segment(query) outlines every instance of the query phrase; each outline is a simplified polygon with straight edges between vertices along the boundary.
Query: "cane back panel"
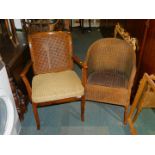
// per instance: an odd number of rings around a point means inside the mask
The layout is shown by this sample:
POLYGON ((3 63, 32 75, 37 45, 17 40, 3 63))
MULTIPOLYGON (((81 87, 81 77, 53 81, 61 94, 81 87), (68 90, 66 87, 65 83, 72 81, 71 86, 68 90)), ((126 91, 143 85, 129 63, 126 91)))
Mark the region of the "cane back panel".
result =
POLYGON ((73 65, 72 58, 72 44, 71 37, 70 33, 66 32, 42 32, 40 33, 30 34, 28 38, 29 42, 30 51, 31 57, 33 64, 33 69, 35 74, 39 74, 51 72, 55 72, 62 71, 70 69, 72 69, 73 65))

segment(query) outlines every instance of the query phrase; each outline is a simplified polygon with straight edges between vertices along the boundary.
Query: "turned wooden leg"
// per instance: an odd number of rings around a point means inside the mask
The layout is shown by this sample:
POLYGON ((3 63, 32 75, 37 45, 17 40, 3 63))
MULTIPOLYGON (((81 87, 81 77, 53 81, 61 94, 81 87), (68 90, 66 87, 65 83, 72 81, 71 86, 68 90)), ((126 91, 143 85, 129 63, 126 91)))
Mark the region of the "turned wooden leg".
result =
POLYGON ((130 131, 132 135, 137 135, 138 133, 134 126, 134 125, 131 119, 129 118, 128 117, 129 128, 130 126, 130 131))
POLYGON ((137 108, 136 114, 134 115, 133 119, 133 123, 135 123, 136 119, 137 121, 138 116, 142 110, 142 104, 140 104, 137 108))
POLYGON ((84 121, 84 117, 85 107, 85 96, 82 96, 81 101, 81 121, 84 121))
POLYGON ((37 106, 35 103, 32 103, 33 111, 36 123, 38 131, 40 128, 40 122, 38 113, 37 106))
POLYGON ((138 116, 142 109, 143 101, 141 101, 138 106, 137 105, 138 103, 139 102, 134 102, 134 103, 131 108, 130 113, 128 117, 128 121, 131 133, 131 134, 135 135, 139 134, 138 133, 135 127, 134 126, 135 121, 137 120, 138 116), (136 109, 136 105, 137 107, 137 109, 136 113, 133 118, 132 120, 132 116, 134 112, 135 108, 136 109), (134 105, 134 110, 133 108, 134 105))
POLYGON ((128 106, 125 106, 124 115, 124 125, 128 124, 127 123, 128 111, 128 106))

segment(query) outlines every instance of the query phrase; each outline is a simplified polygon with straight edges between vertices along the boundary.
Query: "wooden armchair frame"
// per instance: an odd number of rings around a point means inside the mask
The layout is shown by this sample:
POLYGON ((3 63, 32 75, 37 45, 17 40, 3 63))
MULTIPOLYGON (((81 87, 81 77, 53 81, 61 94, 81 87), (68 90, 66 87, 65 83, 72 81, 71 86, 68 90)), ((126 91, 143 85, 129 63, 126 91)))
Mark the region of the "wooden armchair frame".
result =
MULTIPOLYGON (((28 94, 29 99, 32 103, 33 110, 35 118, 36 123, 37 125, 37 129, 40 129, 40 122, 38 113, 37 108, 38 107, 50 105, 55 104, 59 104, 73 101, 77 101, 82 100, 81 103, 81 120, 84 121, 84 117, 85 105, 85 96, 84 94, 81 98, 77 98, 75 97, 59 100, 48 102, 40 103, 36 103, 32 102, 32 90, 31 86, 27 77, 27 74, 29 70, 32 65, 32 61, 29 61, 25 67, 20 75, 26 87, 28 94)), ((73 61, 79 65, 82 69, 83 76, 86 72, 85 71, 87 67, 86 66, 78 57, 74 55, 75 56, 72 56, 73 61)), ((84 75, 82 78, 82 84, 85 85, 85 77, 84 75)))
POLYGON ((73 55, 73 57, 72 57, 74 61, 74 63, 75 61, 77 65, 78 64, 82 69, 82 83, 84 87, 85 87, 87 79, 87 70, 88 66, 87 66, 86 62, 82 62, 77 56, 73 55))
MULTIPOLYGON (((31 86, 28 80, 27 75, 28 72, 30 68, 33 64, 32 60, 31 62, 30 60, 25 67, 20 75, 26 87, 30 101, 32 102, 32 106, 33 110, 36 123, 37 127, 37 129, 40 129, 40 122, 38 113, 37 108, 38 107, 49 105, 55 104, 59 104, 67 102, 76 101, 82 100, 81 101, 81 120, 84 121, 84 117, 85 103, 85 95, 81 96, 80 98, 74 97, 58 100, 48 102, 34 103, 32 100, 32 91, 31 86)), ((85 74, 85 70, 86 66, 83 62, 82 63, 78 57, 73 55, 72 57, 73 61, 79 65, 82 69, 82 73, 84 73, 81 75, 86 75, 85 74)), ((85 77, 83 76, 82 79, 82 83, 84 86, 85 82, 85 77)), ((63 32, 59 32, 57 33, 61 33, 63 32)), ((30 45, 30 49, 31 51, 31 47, 30 45)))

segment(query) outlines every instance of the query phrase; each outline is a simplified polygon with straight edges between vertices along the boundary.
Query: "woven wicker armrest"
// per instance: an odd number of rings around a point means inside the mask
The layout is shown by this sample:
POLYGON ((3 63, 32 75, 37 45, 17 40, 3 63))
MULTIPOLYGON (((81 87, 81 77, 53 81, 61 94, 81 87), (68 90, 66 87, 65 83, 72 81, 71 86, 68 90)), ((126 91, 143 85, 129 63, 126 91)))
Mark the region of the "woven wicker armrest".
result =
POLYGON ((86 63, 81 61, 77 56, 73 55, 72 57, 75 63, 76 63, 81 67, 87 69, 87 64, 86 63))
POLYGON ((26 75, 27 74, 29 70, 32 65, 32 63, 33 62, 29 61, 23 70, 20 75, 26 87, 30 101, 31 99, 32 90, 30 84, 26 75))

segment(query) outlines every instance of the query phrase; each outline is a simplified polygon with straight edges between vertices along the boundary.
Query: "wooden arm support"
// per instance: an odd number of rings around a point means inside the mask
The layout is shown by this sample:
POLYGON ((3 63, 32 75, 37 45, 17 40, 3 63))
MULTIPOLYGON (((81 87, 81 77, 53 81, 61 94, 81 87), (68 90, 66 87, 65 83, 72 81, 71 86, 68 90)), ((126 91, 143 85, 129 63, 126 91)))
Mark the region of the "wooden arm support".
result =
POLYGON ((81 67, 87 69, 87 67, 86 63, 82 62, 77 56, 73 55, 72 57, 74 61, 75 62, 81 67))
POLYGON ((31 99, 32 90, 29 82, 26 76, 26 74, 27 74, 29 70, 32 65, 32 63, 30 60, 25 67, 20 75, 26 87, 30 101, 31 99))
POLYGON ((85 87, 87 79, 87 69, 88 67, 86 63, 81 61, 77 56, 73 55, 72 57, 75 63, 77 63, 82 69, 82 83, 84 87, 85 87))

